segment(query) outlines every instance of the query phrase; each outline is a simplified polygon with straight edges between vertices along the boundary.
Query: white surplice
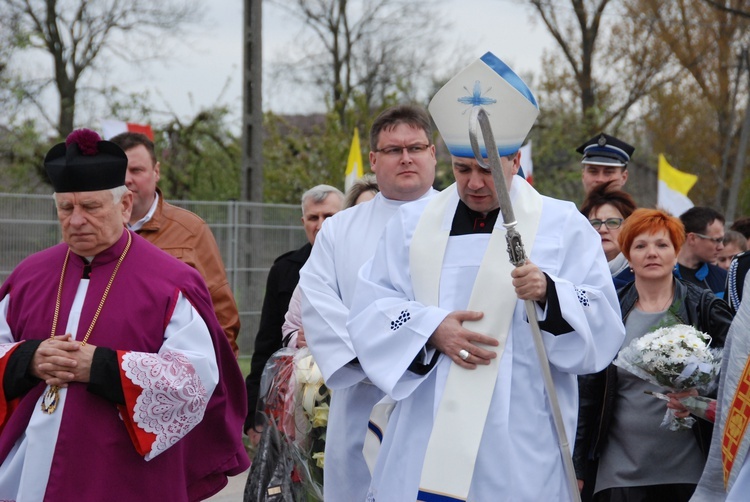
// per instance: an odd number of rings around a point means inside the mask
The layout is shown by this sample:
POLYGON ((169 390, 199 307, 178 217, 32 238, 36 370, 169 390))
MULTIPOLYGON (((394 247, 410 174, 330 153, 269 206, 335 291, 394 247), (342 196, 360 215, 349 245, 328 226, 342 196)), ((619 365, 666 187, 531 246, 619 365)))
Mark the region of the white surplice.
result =
MULTIPOLYGON (((379 193, 374 199, 340 212, 325 221, 317 236, 310 256, 300 273, 299 286, 302 292, 302 323, 308 345, 332 393, 326 437, 324 481, 325 498, 326 502, 349 502, 364 499, 370 480, 370 474, 362 453, 371 408, 385 395, 367 380, 358 365, 349 363, 357 357, 351 343, 346 324, 359 269, 374 254, 377 243, 386 224, 404 202, 389 200, 379 193)), ((436 192, 429 190, 426 196, 436 192)))
MULTIPOLYGON (((357 355, 367 376, 397 402, 388 426, 373 477, 368 501, 416 500, 424 456, 451 362, 444 354, 431 372, 422 377, 406 370, 422 352, 429 337, 449 312, 466 308, 490 235, 485 233, 449 237, 440 280, 439 307, 426 307, 415 302, 409 267, 409 252, 412 236, 426 203, 419 202, 403 207, 387 226, 372 262, 362 267, 348 326, 357 355)), ((530 259, 553 280, 563 317, 573 330, 557 335, 542 331, 568 437, 575 436, 578 401, 576 375, 598 371, 609 365, 625 337, 617 298, 598 235, 572 204, 544 197, 540 224, 530 259)), ((468 501, 568 500, 568 489, 535 349, 522 304, 517 302, 480 445, 468 501)), ((443 221, 444 228, 450 228, 454 211, 449 209, 443 221)), ((515 196, 517 184, 526 181, 514 178, 510 198, 515 196)), ((456 194, 450 207, 455 208, 459 200, 456 194)), ((540 318, 543 322, 549 313, 545 311, 540 318)), ((501 215, 495 227, 503 225, 501 215)), ((472 427, 469 423, 455 427, 472 427)), ((496 259, 507 260, 507 254, 496 259)))

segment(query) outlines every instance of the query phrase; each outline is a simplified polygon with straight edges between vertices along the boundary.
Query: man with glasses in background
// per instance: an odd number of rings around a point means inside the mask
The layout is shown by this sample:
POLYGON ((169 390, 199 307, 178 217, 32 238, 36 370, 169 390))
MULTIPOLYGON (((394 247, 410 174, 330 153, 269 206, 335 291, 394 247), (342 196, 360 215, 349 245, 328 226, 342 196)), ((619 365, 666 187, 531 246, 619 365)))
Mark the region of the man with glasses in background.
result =
POLYGON ((686 240, 679 253, 674 273, 679 278, 713 291, 719 298, 723 298, 727 274, 725 270, 715 264, 723 247, 725 219, 721 213, 709 207, 694 207, 681 214, 680 218, 685 228, 686 240))

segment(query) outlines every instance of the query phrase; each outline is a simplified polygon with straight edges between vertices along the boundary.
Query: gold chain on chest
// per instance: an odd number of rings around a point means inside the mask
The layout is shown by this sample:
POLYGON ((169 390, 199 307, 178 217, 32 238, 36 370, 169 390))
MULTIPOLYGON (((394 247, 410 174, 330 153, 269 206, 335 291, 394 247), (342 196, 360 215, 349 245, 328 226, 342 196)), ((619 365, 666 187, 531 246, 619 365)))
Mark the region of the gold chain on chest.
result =
MULTIPOLYGON (((123 261, 129 250, 132 239, 131 235, 128 231, 128 241, 125 248, 120 256, 107 285, 101 299, 90 325, 81 343, 82 346, 85 345, 88 339, 91 334, 100 314, 116 275, 123 261)), ((54 313, 53 321, 50 338, 54 338, 58 321, 61 302, 62 292, 65 274, 70 254, 70 250, 68 248, 60 277, 54 313)))
MULTIPOLYGON (((117 273, 129 250, 132 240, 132 235, 128 232, 128 240, 126 245, 118 260, 107 285, 88 329, 84 337, 81 341, 81 346, 85 346, 96 324, 117 273)), ((64 279, 70 255, 70 249, 68 248, 63 265, 60 276, 51 331, 50 339, 54 338, 57 326, 61 304, 64 279)), ((49 388, 42 398, 41 408, 43 412, 50 414, 54 412, 59 402, 59 386, 55 385, 49 388)))

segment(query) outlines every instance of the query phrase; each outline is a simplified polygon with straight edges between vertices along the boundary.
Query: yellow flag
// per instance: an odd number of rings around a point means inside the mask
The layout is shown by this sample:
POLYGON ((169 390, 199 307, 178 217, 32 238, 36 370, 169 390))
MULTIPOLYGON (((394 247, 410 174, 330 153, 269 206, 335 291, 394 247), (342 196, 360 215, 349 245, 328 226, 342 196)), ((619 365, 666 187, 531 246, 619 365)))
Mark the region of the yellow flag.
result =
POLYGON ((362 157, 359 138, 358 129, 355 127, 349 154, 345 175, 345 191, 348 191, 351 186, 355 181, 363 176, 363 168, 362 157))
POLYGON ((663 154, 659 154, 658 159, 658 198, 657 205, 676 216, 680 215, 689 208, 693 207, 693 202, 686 196, 697 181, 698 177, 692 174, 680 171, 669 164, 663 154))
POLYGON ((664 181, 668 187, 686 196, 691 188, 694 186, 697 181, 698 177, 695 175, 681 171, 671 166, 666 159, 663 154, 659 154, 658 159, 658 177, 659 181, 664 181))

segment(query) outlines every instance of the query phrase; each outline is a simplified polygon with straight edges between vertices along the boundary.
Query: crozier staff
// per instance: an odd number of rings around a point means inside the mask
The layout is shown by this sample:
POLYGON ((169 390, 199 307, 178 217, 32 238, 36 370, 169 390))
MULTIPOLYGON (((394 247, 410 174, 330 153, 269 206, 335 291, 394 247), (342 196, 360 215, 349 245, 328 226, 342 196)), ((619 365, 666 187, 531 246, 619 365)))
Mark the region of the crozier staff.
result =
POLYGON ((201 500, 219 491, 227 483, 226 476, 242 472, 250 465, 240 436, 245 407, 242 377, 230 346, 214 314, 209 293, 199 273, 126 229, 132 206, 132 195, 125 186, 126 156, 119 147, 88 130, 76 131, 49 151, 44 163, 55 190, 55 202, 64 242, 28 257, 13 271, 0 290, 0 500, 106 500, 113 497, 130 500, 151 500, 158 494, 176 501, 201 500))

